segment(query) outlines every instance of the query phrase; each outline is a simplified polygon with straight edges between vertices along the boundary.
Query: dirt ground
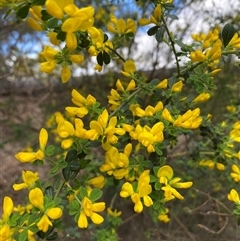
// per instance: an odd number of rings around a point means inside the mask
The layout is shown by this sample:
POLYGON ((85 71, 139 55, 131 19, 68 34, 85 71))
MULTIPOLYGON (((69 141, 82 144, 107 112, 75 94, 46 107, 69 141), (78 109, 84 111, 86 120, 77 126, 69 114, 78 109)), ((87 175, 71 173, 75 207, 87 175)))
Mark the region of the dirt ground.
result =
MULTIPOLYGON (((203 214, 212 209, 214 201, 206 197, 206 205, 202 205, 196 212, 182 212, 188 205, 187 201, 173 203, 172 205, 176 211, 171 214, 171 221, 169 224, 159 223, 154 223, 150 218, 147 212, 140 214, 134 214, 131 203, 126 205, 122 203, 122 199, 119 197, 116 202, 123 213, 123 223, 119 228, 118 232, 120 241, 143 241, 147 240, 156 241, 214 241, 218 240, 225 241, 240 241, 240 229, 236 224, 236 219, 233 217, 225 217, 203 214), (179 209, 181 214, 179 215, 179 209)), ((0 157, 0 191, 1 197, 0 210, 2 214, 2 200, 5 195, 11 196, 16 204, 21 203, 27 194, 23 191, 15 192, 11 187, 14 182, 21 182, 21 173, 23 168, 26 170, 38 171, 41 178, 46 177, 46 166, 36 168, 31 165, 21 163, 14 158, 15 154, 24 148, 29 141, 34 145, 38 145, 38 135, 39 131, 46 121, 43 110, 42 103, 48 103, 52 97, 50 93, 38 95, 11 95, 1 96, 0 103, 1 108, 0 111, 1 130, 0 135, 1 140, 0 157)), ((79 240, 91 240, 91 235, 85 231, 83 235, 79 240)), ((61 93, 63 97, 70 93, 65 94, 61 93)), ((73 240, 65 238, 60 240, 73 240)))

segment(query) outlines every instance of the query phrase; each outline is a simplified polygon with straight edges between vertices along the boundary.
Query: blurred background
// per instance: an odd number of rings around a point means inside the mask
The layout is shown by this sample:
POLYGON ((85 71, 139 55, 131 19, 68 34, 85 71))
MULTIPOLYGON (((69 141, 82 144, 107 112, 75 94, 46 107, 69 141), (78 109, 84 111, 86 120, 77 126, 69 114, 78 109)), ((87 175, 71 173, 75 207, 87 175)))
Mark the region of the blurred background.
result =
MULTIPOLYGON (((107 102, 106 95, 119 77, 118 70, 122 68, 122 64, 118 61, 112 62, 100 73, 94 71, 93 67, 96 63, 95 58, 91 58, 85 53, 85 62, 77 67, 70 81, 63 85, 60 79, 59 69, 48 75, 39 71, 41 59, 39 55, 48 41, 43 32, 35 32, 27 25, 26 21, 18 19, 13 13, 5 19, 7 9, 1 6, 0 13, 1 18, 0 33, 0 114, 1 128, 0 137, 1 141, 0 148, 0 183, 1 197, 8 194, 21 203, 22 195, 10 189, 12 184, 21 180, 22 165, 13 157, 17 152, 29 146, 38 146, 38 131, 46 125, 48 118, 56 111, 64 112, 64 108, 71 104, 71 91, 73 87, 85 96, 90 93, 98 99, 103 104, 107 102)), ((214 211, 218 204, 209 192, 215 189, 224 200, 229 187, 225 188, 218 173, 213 173, 210 178, 215 182, 206 182, 202 175, 195 187, 201 189, 198 194, 200 198, 196 200, 195 193, 189 193, 189 198, 181 202, 172 202, 173 210, 170 224, 153 223, 146 213, 135 215, 118 229, 120 240, 129 241, 153 240, 192 241, 208 240, 239 241, 240 233, 234 218, 215 215, 214 211), (220 190, 216 187, 221 184, 220 190), (210 210, 211 214, 206 213, 210 210), (214 181, 218 179, 219 183, 214 181)), ((184 43, 191 43, 191 33, 207 32, 216 27, 222 28, 226 23, 232 23, 238 32, 240 28, 240 1, 232 0, 174 0, 176 8, 172 13, 177 15, 179 20, 169 20, 169 29, 184 43)), ((117 51, 125 57, 134 59, 140 71, 151 79, 155 78, 162 79, 169 77, 175 72, 174 57, 171 51, 165 43, 157 43, 153 37, 146 35, 147 27, 139 27, 136 36, 129 41, 122 43, 122 48, 117 51)), ((135 20, 143 16, 149 17, 154 7, 149 1, 117 0, 87 0, 85 1, 75 1, 78 7, 92 5, 96 8, 96 26, 105 30, 110 17, 110 13, 114 13, 117 17, 126 19, 130 17, 135 20)), ((223 119, 223 113, 233 98, 239 97, 240 89, 240 73, 239 66, 233 66, 231 56, 224 60, 224 69, 215 79, 218 90, 214 92, 214 97, 205 109, 206 113, 211 113, 217 122, 223 119)), ((123 220, 133 215, 132 205, 125 207, 121 202, 119 197, 119 208, 123 207, 123 220)), ((40 177, 44 177, 46 170, 38 167, 40 177)), ((25 165, 24 169, 33 170, 32 166, 25 165)), ((92 237, 86 233, 86 240, 92 237)), ((186 165, 180 161, 178 165, 186 165)), ((187 60, 183 58, 182 63, 187 60)))

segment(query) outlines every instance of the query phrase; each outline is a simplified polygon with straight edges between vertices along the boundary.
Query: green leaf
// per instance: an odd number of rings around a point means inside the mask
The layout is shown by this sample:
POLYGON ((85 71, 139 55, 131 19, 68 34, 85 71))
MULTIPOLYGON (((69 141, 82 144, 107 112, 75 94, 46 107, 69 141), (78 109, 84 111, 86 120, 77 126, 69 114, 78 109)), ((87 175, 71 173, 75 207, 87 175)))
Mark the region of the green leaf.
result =
POLYGON ((106 65, 110 63, 111 59, 109 54, 108 53, 104 51, 102 55, 103 61, 106 65))
POLYGON ((65 41, 66 37, 66 32, 60 31, 57 35, 56 37, 58 40, 65 41))
POLYGON ((92 190, 90 194, 89 199, 94 202, 95 201, 99 199, 102 195, 102 191, 98 188, 96 188, 92 190))
POLYGON ((48 21, 47 22, 47 27, 53 29, 57 26, 58 26, 58 21, 60 20, 53 18, 48 21))
POLYGON ((19 234, 18 240, 24 241, 27 240, 28 234, 28 233, 27 229, 23 229, 25 230, 19 234))
POLYGON ((62 173, 65 180, 67 182, 70 180, 71 172, 69 167, 67 166, 66 168, 62 169, 62 173))
POLYGON ((31 5, 26 5, 22 7, 18 10, 16 14, 18 14, 16 15, 22 19, 26 18, 28 14, 30 6, 31 5))
POLYGON ((160 79, 154 79, 150 81, 149 84, 150 85, 156 86, 160 81, 158 80, 160 79))
POLYGON ((166 16, 174 20, 178 20, 179 18, 175 15, 169 14, 165 14, 166 16))
POLYGON ((105 43, 108 39, 108 35, 104 33, 104 39, 103 43, 105 43))
POLYGON ((46 1, 47 0, 33 0, 32 5, 44 5, 46 1))
POLYGON ((45 153, 47 156, 52 156, 54 153, 55 147, 52 145, 50 145, 46 148, 45 153))
POLYGON ((48 13, 46 10, 42 10, 41 13, 42 14, 41 19, 44 21, 46 21, 54 17, 49 14, 48 13))
POLYGON ((66 156, 65 161, 69 163, 77 159, 77 154, 78 156, 77 150, 73 149, 69 150, 66 156))
POLYGON ((84 169, 91 161, 92 160, 86 159, 82 159, 80 162, 80 169, 84 169))
POLYGON ((148 35, 151 36, 155 35, 157 31, 159 28, 159 26, 154 26, 150 28, 147 32, 148 35))
POLYGON ((175 8, 174 4, 170 3, 166 3, 161 5, 167 10, 173 10, 175 8))
POLYGON ((88 196, 88 193, 86 188, 82 187, 80 187, 78 196, 79 196, 82 201, 83 199, 83 198, 88 196))
POLYGON ((233 25, 229 23, 227 24, 223 27, 222 34, 222 36, 224 47, 226 47, 234 35, 236 31, 233 25))
POLYGON ((3 18, 5 20, 6 20, 8 16, 12 13, 13 9, 9 8, 11 9, 8 9, 3 18))
POLYGON ((47 194, 51 196, 52 199, 54 196, 54 188, 52 186, 48 186, 45 190, 45 194, 47 194))
POLYGON ((155 182, 154 188, 156 189, 154 190, 160 190, 162 186, 159 182, 155 182))
POLYGON ((97 61, 100 66, 103 66, 103 56, 102 52, 98 52, 100 53, 97 55, 97 61))
POLYGON ((55 232, 50 235, 46 237, 46 240, 56 240, 58 236, 58 234, 59 233, 55 232))

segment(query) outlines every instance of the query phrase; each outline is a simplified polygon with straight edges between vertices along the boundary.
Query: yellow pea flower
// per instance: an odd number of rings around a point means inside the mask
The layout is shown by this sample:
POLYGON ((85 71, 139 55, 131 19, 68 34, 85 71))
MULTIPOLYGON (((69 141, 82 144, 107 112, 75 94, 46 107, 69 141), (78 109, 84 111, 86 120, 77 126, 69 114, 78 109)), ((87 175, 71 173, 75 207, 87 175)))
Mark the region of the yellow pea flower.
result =
POLYGON ((231 171, 230 175, 233 179, 235 182, 240 182, 240 167, 235 164, 233 164, 232 167, 232 173, 231 171))
POLYGON ((93 203, 92 202, 89 198, 85 196, 82 201, 82 209, 78 220, 78 224, 79 228, 87 228, 88 226, 88 222, 87 217, 89 217, 94 224, 101 224, 104 220, 104 218, 96 212, 100 212, 104 211, 105 207, 105 202, 93 203))
POLYGON ((168 85, 168 79, 165 79, 161 81, 156 87, 158 89, 166 89, 168 85))
POLYGON ((205 102, 205 101, 209 100, 210 96, 210 94, 208 93, 202 93, 198 95, 193 101, 193 103, 205 102))
POLYGON ((47 34, 48 38, 49 37, 50 42, 54 45, 59 45, 60 44, 60 40, 58 39, 57 38, 57 32, 50 32, 48 33, 47 34))
POLYGON ((3 210, 2 219, 4 222, 8 222, 9 218, 13 211, 14 207, 13 201, 12 200, 9 196, 5 196, 3 202, 3 210))
POLYGON ((35 184, 35 182, 39 179, 38 174, 37 172, 33 173, 35 172, 27 171, 23 170, 22 173, 22 175, 23 183, 18 184, 14 184, 13 187, 14 190, 16 191, 27 188, 32 188, 35 184))
POLYGON ((61 77, 62 83, 66 83, 71 77, 71 71, 69 67, 67 66, 63 66, 61 73, 61 77))
POLYGON ((166 120, 172 123, 174 122, 174 120, 171 114, 168 109, 164 108, 162 112, 162 117, 166 120))
POLYGON ((134 211, 138 213, 139 213, 143 211, 143 204, 147 207, 149 207, 153 205, 153 202, 150 196, 148 195, 152 192, 152 188, 150 184, 150 175, 149 177, 150 170, 145 170, 139 177, 138 181, 138 185, 136 191, 136 193, 133 189, 133 185, 128 182, 124 183, 121 190, 120 195, 121 197, 125 198, 129 196, 131 196, 131 199, 135 205, 134 206, 134 211))
POLYGON ((88 182, 91 186, 92 185, 96 188, 101 188, 103 187, 105 183, 105 179, 104 176, 100 175, 100 176, 95 177, 88 180, 88 182))
POLYGON ((171 196, 173 196, 181 200, 185 198, 174 188, 187 188, 191 187, 193 183, 191 182, 180 182, 181 178, 175 177, 173 177, 174 175, 173 169, 168 165, 164 165, 158 170, 157 177, 159 178, 159 182, 165 185, 161 188, 164 192, 164 195, 166 199, 170 200, 174 197, 171 196))
POLYGON ((181 92, 183 87, 183 83, 182 80, 180 80, 174 84, 173 85, 171 88, 171 91, 174 92, 181 92))
POLYGON ((132 60, 127 60, 126 62, 125 60, 124 67, 124 71, 121 71, 122 74, 127 77, 131 76, 136 71, 136 67, 134 61, 132 60))
POLYGON ((41 189, 36 187, 37 188, 35 188, 31 190, 30 189, 29 196, 29 200, 31 204, 35 207, 40 208, 38 209, 43 210, 44 208, 44 198, 43 193, 41 189))
POLYGON ((20 152, 15 155, 15 158, 22 162, 33 162, 38 159, 39 160, 43 160, 45 156, 44 152, 45 150, 46 145, 48 140, 48 134, 46 130, 47 129, 42 128, 40 131, 39 136, 39 141, 40 149, 36 152, 20 152))
POLYGON ((231 190, 227 197, 228 197, 229 200, 234 202, 235 204, 240 205, 240 200, 238 192, 234 189, 231 189, 231 190))
POLYGON ((117 211, 117 209, 112 210, 110 207, 108 208, 107 209, 107 213, 111 216, 115 218, 120 216, 122 213, 122 211, 117 211))

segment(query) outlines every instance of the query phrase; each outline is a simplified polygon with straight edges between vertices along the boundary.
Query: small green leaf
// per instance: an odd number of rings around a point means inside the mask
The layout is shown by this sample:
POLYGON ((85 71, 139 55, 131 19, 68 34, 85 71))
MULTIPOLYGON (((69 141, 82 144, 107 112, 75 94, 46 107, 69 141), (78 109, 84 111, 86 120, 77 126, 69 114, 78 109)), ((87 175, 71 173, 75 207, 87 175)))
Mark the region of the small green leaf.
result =
POLYGON ((18 239, 19 240, 23 241, 27 240, 28 234, 28 230, 26 229, 24 229, 23 232, 20 233, 18 239))
POLYGON ((69 150, 66 156, 65 161, 69 163, 77 159, 77 153, 78 155, 77 150, 73 149, 72 149, 70 150, 69 150))
POLYGON ((66 37, 66 32, 60 31, 57 35, 56 37, 58 40, 65 41, 66 37))
POLYGON ((102 191, 98 188, 96 188, 92 190, 90 194, 89 199, 94 202, 95 201, 99 199, 102 195, 102 191))
POLYGON ((222 36, 224 47, 226 47, 234 35, 236 31, 233 25, 229 23, 227 24, 223 27, 222 34, 222 36))
POLYGON ((80 162, 80 169, 84 169, 91 161, 92 160, 86 159, 82 159, 80 162))
POLYGON ((105 43, 108 39, 108 35, 104 33, 104 39, 103 43, 105 43))
POLYGON ((150 28, 147 32, 148 35, 151 36, 155 35, 157 31, 159 28, 159 26, 154 26, 150 28))
POLYGON ((45 190, 45 194, 46 194, 50 195, 53 200, 54 194, 54 188, 52 186, 48 186, 45 190))
POLYGON ((108 53, 104 51, 102 55, 103 61, 106 65, 110 63, 111 59, 109 54, 108 53))
POLYGON ((17 11, 17 16, 21 18, 22 19, 26 18, 28 14, 30 6, 31 5, 26 5, 22 7, 17 11))
POLYGON ((47 27, 53 29, 57 26, 58 26, 58 21, 60 20, 53 18, 48 21, 47 22, 47 27))
POLYGON ((42 10, 41 13, 42 14, 41 19, 44 21, 46 21, 54 17, 49 14, 48 13, 46 10, 42 10))
POLYGON ((103 66, 103 56, 102 52, 98 52, 100 53, 97 55, 97 61, 100 66, 103 66))
POLYGON ((8 9, 3 18, 5 20, 6 20, 8 16, 12 13, 13 9, 9 8, 11 9, 8 9))
POLYGON ((55 232, 50 235, 46 237, 46 240, 56 240, 58 236, 58 234, 59 233, 55 232))
POLYGON ((32 5, 41 5, 41 6, 45 4, 46 0, 34 0, 32 3, 32 5))
POLYGON ((172 19, 176 20, 180 19, 175 15, 169 14, 165 14, 166 16, 172 19))
POLYGON ((81 200, 83 200, 83 198, 88 196, 88 193, 86 188, 82 187, 80 187, 79 192, 79 194, 77 195, 79 195, 81 200))

